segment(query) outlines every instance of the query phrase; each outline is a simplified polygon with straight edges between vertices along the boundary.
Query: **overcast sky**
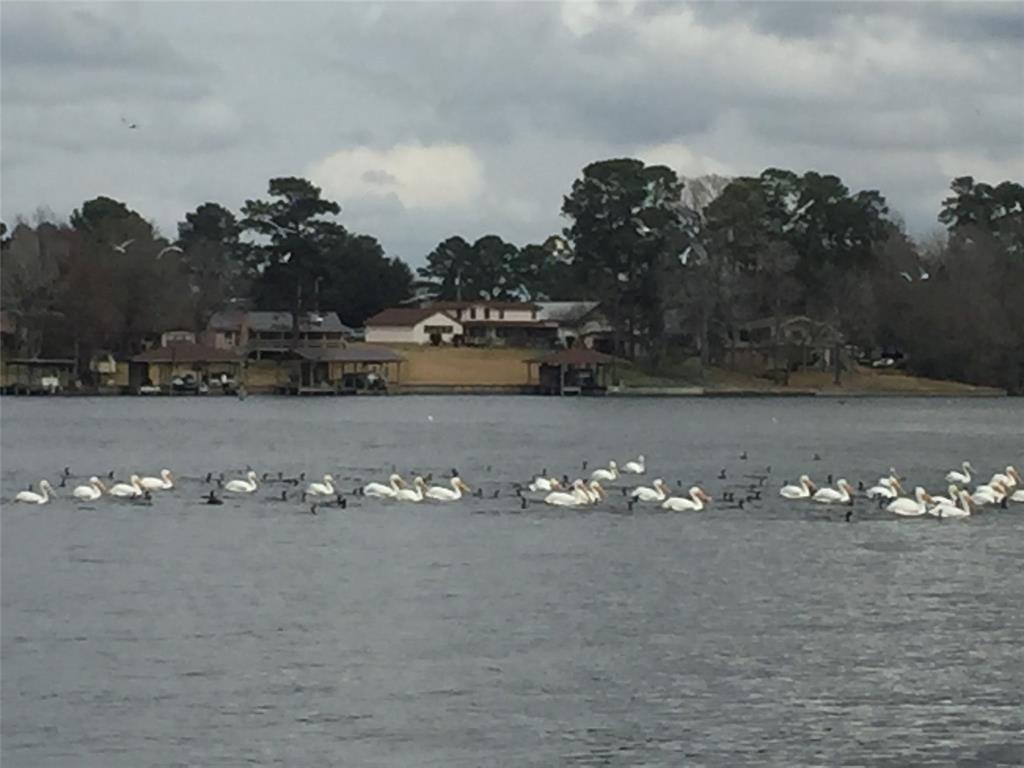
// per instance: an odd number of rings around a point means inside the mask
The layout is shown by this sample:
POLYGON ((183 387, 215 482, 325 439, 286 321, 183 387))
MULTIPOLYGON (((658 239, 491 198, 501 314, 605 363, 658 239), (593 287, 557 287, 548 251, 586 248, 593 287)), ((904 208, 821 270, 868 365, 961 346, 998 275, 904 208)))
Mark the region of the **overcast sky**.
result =
POLYGON ((560 200, 586 162, 628 155, 667 164, 682 174, 755 174, 770 166, 838 173, 851 188, 879 188, 916 234, 934 229, 938 206, 952 176, 969 174, 991 182, 1024 177, 1024 3, 802 3, 596 4, 587 2, 475 3, 117 3, 76 5, 5 0, 0 7, 2 102, 2 215, 6 222, 43 204, 64 216, 84 200, 102 194, 124 200, 171 235, 185 212, 210 199, 236 209, 247 198, 262 196, 272 175, 306 175, 340 203, 345 226, 377 236, 391 253, 417 264, 441 238, 458 233, 471 239, 492 231, 520 245, 561 229, 560 200))

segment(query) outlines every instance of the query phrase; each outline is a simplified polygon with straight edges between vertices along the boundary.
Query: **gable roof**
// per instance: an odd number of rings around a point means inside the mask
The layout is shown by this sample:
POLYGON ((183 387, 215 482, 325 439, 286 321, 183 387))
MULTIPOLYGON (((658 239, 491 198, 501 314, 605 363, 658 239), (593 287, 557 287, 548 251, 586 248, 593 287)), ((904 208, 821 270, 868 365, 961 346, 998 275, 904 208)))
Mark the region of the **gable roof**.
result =
POLYGON ((577 366, 601 364, 609 364, 620 362, 617 358, 588 348, 574 347, 568 349, 555 351, 537 358, 531 359, 527 362, 549 365, 566 365, 577 366))
POLYGON ((313 361, 333 362, 374 363, 401 362, 406 359, 387 347, 368 345, 354 345, 345 348, 321 347, 308 349, 302 348, 297 350, 298 355, 305 359, 313 361))
POLYGON ((131 362, 143 362, 150 363, 165 362, 192 363, 241 362, 240 356, 230 350, 219 349, 205 345, 185 342, 147 350, 133 357, 131 362))
POLYGON ((454 324, 459 322, 435 306, 412 308, 397 307, 385 309, 364 322, 366 327, 380 326, 393 327, 413 327, 424 320, 436 315, 441 315, 454 324))
MULTIPOLYGON (((287 332, 292 330, 292 312, 227 310, 214 313, 208 324, 208 329, 225 331, 238 330, 244 323, 251 330, 259 332, 287 332)), ((341 322, 336 312, 324 312, 318 313, 308 312, 301 315, 299 321, 300 332, 319 332, 342 333, 352 330, 341 322), (320 322, 315 322, 319 318, 320 322)))
POLYGON ((499 310, 509 310, 530 311, 539 309, 538 305, 530 302, 514 301, 496 301, 480 299, 479 300, 457 301, 436 301, 431 303, 427 306, 442 310, 453 310, 466 309, 472 307, 481 307, 499 310))
POLYGON ((550 301, 539 303, 538 319, 563 323, 573 323, 581 320, 600 305, 599 301, 550 301))
POLYGON ((214 312, 207 323, 207 329, 217 331, 225 331, 238 330, 242 325, 247 311, 237 310, 225 310, 214 312))

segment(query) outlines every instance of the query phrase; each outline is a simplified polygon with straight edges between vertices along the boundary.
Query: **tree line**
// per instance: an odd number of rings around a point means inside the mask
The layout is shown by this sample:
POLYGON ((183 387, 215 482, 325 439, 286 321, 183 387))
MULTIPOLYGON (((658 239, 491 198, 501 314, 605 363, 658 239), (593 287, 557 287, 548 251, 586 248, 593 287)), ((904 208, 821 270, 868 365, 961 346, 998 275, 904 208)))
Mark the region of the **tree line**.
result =
MULTIPOLYGON (((2 238, 2 308, 18 317, 25 354, 90 356, 101 349, 127 356, 161 330, 203 328, 214 310, 235 306, 294 311, 336 311, 346 324, 357 327, 378 310, 412 299, 599 300, 614 330, 619 352, 657 371, 668 354, 681 349, 698 356, 703 366, 729 365, 742 327, 753 320, 768 320, 778 341, 789 318, 802 317, 837 351, 851 347, 905 353, 907 367, 915 373, 1024 390, 1024 187, 1008 180, 994 186, 966 177, 954 179, 937 215, 944 236, 921 243, 910 238, 878 190, 851 191, 838 176, 770 168, 755 177, 685 180, 668 168, 625 157, 587 165, 562 201, 565 229, 541 242, 517 246, 492 233, 471 242, 457 235, 439 242, 416 272, 400 259, 389 257, 374 236, 351 232, 339 222, 340 206, 305 178, 271 178, 265 198, 248 200, 237 213, 211 201, 186 214, 173 240, 162 236, 151 222, 122 202, 101 196, 86 202, 64 223, 43 212, 32 222, 21 220, 2 238)), ((773 347, 773 369, 790 370, 784 345, 773 347)))

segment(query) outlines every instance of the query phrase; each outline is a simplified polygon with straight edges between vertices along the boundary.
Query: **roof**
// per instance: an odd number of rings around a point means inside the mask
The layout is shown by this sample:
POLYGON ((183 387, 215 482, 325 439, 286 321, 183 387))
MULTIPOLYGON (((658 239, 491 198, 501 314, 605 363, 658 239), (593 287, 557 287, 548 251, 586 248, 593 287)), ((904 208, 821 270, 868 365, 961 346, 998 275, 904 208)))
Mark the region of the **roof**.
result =
MULTIPOLYGON (((291 312, 227 310, 214 313, 208 324, 208 329, 225 331, 238 330, 244 323, 251 330, 259 332, 287 332, 292 330, 293 321, 291 312)), ((324 312, 318 313, 308 312, 300 316, 299 326, 301 332, 327 332, 342 333, 351 330, 341 322, 336 312, 324 312), (315 322, 318 317, 321 322, 315 322)))
POLYGON ((457 322, 455 319, 435 306, 430 307, 412 308, 399 307, 386 309, 369 318, 365 322, 366 327, 380 326, 399 327, 412 327, 426 319, 436 315, 442 315, 452 322, 457 322))
POLYGON ((512 328, 545 328, 555 330, 555 326, 538 320, 534 321, 530 320, 516 321, 503 320, 495 318, 483 319, 465 320, 461 321, 462 325, 467 328, 472 327, 489 327, 512 328))
POLYGON ((183 363, 198 362, 241 362, 240 356, 230 350, 219 349, 202 344, 184 343, 177 343, 164 347, 159 347, 145 351, 133 357, 132 362, 156 363, 163 362, 179 362, 183 363))
POLYGON ((481 307, 500 310, 510 310, 531 311, 539 309, 539 305, 530 302, 514 301, 498 301, 479 299, 480 300, 458 301, 435 301, 427 306, 442 310, 453 310, 466 309, 472 307, 481 307))
POLYGON ((565 365, 576 366, 610 364, 620 362, 617 358, 586 348, 575 347, 550 353, 537 358, 531 359, 526 362, 548 365, 565 365))
POLYGON ((539 302, 540 311, 537 319, 562 323, 574 323, 582 320, 585 316, 598 307, 600 303, 596 301, 553 301, 553 302, 539 302))
POLYGON ((222 331, 238 330, 241 326, 247 313, 243 310, 225 310, 213 313, 208 322, 207 327, 209 330, 222 331))
POLYGON ((16 365, 31 366, 35 365, 48 366, 65 366, 72 367, 76 364, 76 360, 72 358, 6 358, 2 361, 6 365, 16 365))
POLYGON ((385 347, 365 345, 353 345, 345 348, 300 348, 296 350, 299 356, 307 360, 322 362, 402 362, 405 358, 390 349, 385 347))

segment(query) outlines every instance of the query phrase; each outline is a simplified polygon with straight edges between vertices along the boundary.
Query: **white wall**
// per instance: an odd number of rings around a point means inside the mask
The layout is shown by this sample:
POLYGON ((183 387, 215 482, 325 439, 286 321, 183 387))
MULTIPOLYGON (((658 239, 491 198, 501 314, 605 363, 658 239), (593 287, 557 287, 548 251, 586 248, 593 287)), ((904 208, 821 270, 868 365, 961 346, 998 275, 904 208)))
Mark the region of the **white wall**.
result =
POLYGON ((463 329, 461 324, 444 314, 438 313, 420 321, 414 326, 380 326, 366 325, 366 342, 385 344, 391 343, 404 344, 418 344, 422 345, 430 343, 430 335, 426 330, 428 326, 450 326, 453 332, 442 335, 442 342, 451 343, 454 336, 462 333, 463 329))
POLYGON ((425 342, 419 340, 416 334, 415 328, 396 326, 381 326, 377 327, 368 325, 366 328, 365 339, 367 343, 375 343, 386 344, 393 343, 408 344, 415 343, 420 344, 425 342))
POLYGON ((538 318, 534 318, 533 314, 534 310, 527 309, 519 310, 491 308, 482 303, 480 304, 473 304, 461 310, 461 321, 475 321, 486 320, 492 322, 529 322, 539 318, 540 314, 538 309, 538 318), (486 314, 489 308, 489 316, 486 314))

